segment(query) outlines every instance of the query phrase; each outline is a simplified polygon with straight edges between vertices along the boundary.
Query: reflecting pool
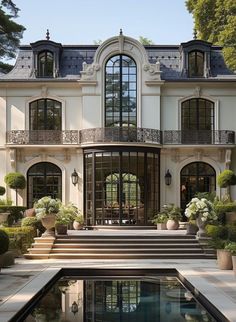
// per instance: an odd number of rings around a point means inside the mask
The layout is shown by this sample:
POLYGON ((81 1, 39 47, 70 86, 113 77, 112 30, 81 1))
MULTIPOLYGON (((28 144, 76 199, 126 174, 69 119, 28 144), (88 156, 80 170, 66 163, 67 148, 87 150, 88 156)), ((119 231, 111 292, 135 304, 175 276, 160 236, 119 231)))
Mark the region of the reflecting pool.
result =
POLYGON ((179 281, 177 277, 169 276, 157 276, 149 278, 147 277, 135 278, 127 277, 106 278, 102 277, 94 278, 90 277, 82 278, 72 278, 64 277, 57 281, 53 286, 40 300, 32 310, 27 317, 21 320, 25 322, 44 321, 56 322, 61 321, 67 322, 71 321, 88 322, 158 322, 205 321, 216 321, 194 297, 192 293, 179 281))

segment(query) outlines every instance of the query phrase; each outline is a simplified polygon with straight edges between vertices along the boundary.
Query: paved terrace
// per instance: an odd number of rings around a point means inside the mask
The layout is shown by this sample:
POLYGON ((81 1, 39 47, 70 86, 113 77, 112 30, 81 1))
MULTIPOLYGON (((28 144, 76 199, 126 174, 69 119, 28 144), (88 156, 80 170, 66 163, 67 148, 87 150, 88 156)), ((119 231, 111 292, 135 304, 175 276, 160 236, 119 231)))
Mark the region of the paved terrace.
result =
MULTIPOLYGON (((175 268, 198 290, 227 317, 229 321, 236 322, 236 277, 232 270, 218 270, 216 260, 155 260, 70 260, 70 262, 63 260, 27 260, 22 258, 18 258, 15 265, 11 267, 2 269, 0 275, 0 322, 6 322, 10 320, 18 310, 22 308, 58 271, 61 267, 82 268, 104 268, 151 269, 156 269, 175 268)), ((185 231, 174 231, 176 232, 164 231, 145 231, 146 234, 185 234, 185 231)), ((88 231, 90 232, 81 231, 79 234, 112 234, 117 233, 113 231, 88 231)), ((139 235, 144 233, 139 231, 128 232, 139 235)), ((70 235, 79 233, 70 231, 70 235)), ((126 232, 122 231, 123 235, 126 232)))

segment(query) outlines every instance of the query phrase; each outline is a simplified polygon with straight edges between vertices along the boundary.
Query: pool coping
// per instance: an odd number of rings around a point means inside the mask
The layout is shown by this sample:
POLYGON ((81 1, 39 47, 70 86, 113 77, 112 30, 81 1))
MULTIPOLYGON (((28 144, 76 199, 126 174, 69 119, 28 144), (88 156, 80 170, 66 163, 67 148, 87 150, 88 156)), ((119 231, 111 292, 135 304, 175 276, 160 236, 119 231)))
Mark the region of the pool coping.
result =
MULTIPOLYGON (((207 279, 211 276, 210 271, 208 275, 205 267, 205 272, 200 272, 198 270, 182 264, 174 264, 157 261, 156 264, 153 260, 147 267, 148 263, 144 263, 140 261, 133 262, 126 261, 125 265, 118 261, 118 265, 117 270, 155 270, 176 269, 178 273, 186 279, 193 287, 194 292, 202 294, 205 297, 231 322, 236 322, 236 306, 234 301, 222 291, 221 292, 222 285, 215 286, 207 279)), ((65 265, 61 264, 57 268, 57 264, 48 262, 48 267, 42 269, 40 273, 35 276, 19 289, 0 306, 0 322, 14 321, 13 318, 27 303, 35 297, 38 292, 42 291, 47 284, 64 269, 86 269, 103 270, 114 269, 114 265, 105 261, 101 263, 93 261, 92 266, 90 262, 78 263, 68 263, 65 265)))

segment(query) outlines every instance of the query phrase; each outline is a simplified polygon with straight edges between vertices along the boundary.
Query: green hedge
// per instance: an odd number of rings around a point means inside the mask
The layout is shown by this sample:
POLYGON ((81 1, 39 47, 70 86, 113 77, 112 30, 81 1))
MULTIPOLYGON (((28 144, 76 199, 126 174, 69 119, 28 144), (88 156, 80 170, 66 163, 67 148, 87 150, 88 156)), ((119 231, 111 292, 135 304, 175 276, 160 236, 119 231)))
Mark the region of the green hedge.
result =
POLYGON ((227 240, 232 242, 236 242, 236 226, 234 225, 207 225, 206 227, 206 231, 208 235, 209 236, 213 238, 211 239, 216 239, 227 240))
POLYGON ((1 229, 0 232, 0 255, 3 254, 8 251, 9 245, 9 237, 3 229, 1 229))
POLYGON ((27 252, 27 250, 31 245, 34 240, 34 237, 36 237, 36 230, 32 227, 3 227, 2 230, 6 232, 8 235, 10 239, 10 244, 9 249, 12 250, 16 250, 22 254, 26 252, 27 252))

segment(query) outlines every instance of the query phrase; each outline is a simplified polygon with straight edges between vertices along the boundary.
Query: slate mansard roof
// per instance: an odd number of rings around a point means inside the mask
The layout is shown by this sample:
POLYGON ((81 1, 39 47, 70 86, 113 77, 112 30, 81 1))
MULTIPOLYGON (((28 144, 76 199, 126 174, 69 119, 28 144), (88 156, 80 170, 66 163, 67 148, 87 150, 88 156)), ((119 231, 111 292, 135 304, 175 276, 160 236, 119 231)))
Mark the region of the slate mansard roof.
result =
MULTIPOLYGON (((236 80, 236 74, 227 68, 224 59, 221 46, 213 46, 209 43, 198 40, 192 40, 192 41, 178 45, 152 45, 144 46, 150 63, 154 64, 158 61, 160 63, 161 79, 168 81, 193 81, 197 79, 193 78, 189 79, 183 72, 183 59, 184 53, 182 48, 196 44, 208 48, 210 60, 210 73, 207 78, 201 79, 202 80, 236 80)), ((48 80, 58 81, 67 80, 77 80, 81 78, 81 72, 83 69, 83 63, 92 64, 96 50, 98 49, 98 45, 62 45, 57 43, 53 43, 60 47, 60 54, 58 70, 58 76, 55 78, 46 78, 48 80)), ((18 56, 14 67, 12 71, 5 75, 0 75, 0 80, 25 81, 40 81, 45 80, 45 78, 37 78, 34 72, 34 55, 32 45, 39 43, 47 43, 43 40, 30 45, 26 45, 20 46, 18 56)))

